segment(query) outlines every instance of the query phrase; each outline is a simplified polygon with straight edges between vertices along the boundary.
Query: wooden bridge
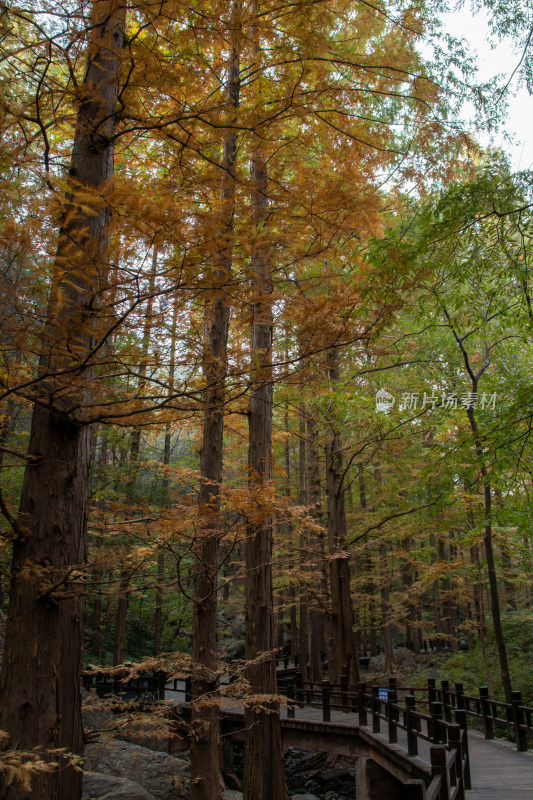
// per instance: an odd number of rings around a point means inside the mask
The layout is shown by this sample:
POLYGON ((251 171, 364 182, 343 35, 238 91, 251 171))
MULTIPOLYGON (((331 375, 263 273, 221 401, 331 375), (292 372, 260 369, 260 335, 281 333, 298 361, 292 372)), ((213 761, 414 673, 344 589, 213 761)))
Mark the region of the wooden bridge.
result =
MULTIPOLYGON (((512 704, 491 700, 483 686, 477 696, 466 695, 460 683, 451 689, 447 680, 438 685, 430 679, 425 687, 398 687, 394 678, 389 679, 387 686, 360 684, 350 688, 345 681, 335 687, 326 680, 320 684, 302 683, 297 670, 281 668, 278 673, 280 692, 288 698, 280 712, 284 745, 312 750, 331 752, 356 758, 356 800, 514 800, 533 799, 533 752, 528 751, 528 740, 533 734, 533 708, 522 705, 519 692, 514 693, 512 704), (498 735, 512 735, 514 743, 494 738, 498 735)), ((160 695, 172 703, 177 734, 170 739, 168 752, 177 752, 188 745, 178 733, 180 718, 187 715, 189 704, 188 681, 174 681, 163 685, 158 677, 160 695)), ((244 740, 243 708, 238 701, 224 698, 221 707, 222 735, 235 740, 244 740)), ((157 684, 147 676, 129 685, 129 693, 142 695, 157 684)), ((100 680, 99 693, 105 693, 106 684, 100 680)))

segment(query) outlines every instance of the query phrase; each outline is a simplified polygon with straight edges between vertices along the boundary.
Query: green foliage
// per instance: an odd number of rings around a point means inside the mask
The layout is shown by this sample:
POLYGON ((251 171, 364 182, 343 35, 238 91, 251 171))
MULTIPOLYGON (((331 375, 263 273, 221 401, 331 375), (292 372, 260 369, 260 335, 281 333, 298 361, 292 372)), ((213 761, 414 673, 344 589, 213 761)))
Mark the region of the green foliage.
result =
MULTIPOLYGON (((513 677, 513 690, 521 690, 523 703, 527 705, 533 705, 533 632, 530 616, 517 612, 507 612, 502 619, 511 673, 513 677)), ((443 660, 439 667, 440 677, 449 679, 451 683, 463 682, 466 694, 478 695, 478 687, 486 685, 487 678, 479 641, 472 637, 469 642, 470 650, 457 652, 443 660)), ((487 633, 487 654, 490 672, 493 679, 496 698, 501 699, 503 694, 495 642, 490 624, 487 633)))

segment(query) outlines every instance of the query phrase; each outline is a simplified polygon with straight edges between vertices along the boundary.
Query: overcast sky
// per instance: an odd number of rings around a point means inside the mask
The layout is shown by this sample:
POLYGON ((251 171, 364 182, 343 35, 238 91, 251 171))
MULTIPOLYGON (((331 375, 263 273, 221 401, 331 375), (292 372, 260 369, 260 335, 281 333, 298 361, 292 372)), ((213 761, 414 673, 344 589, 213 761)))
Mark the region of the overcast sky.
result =
MULTIPOLYGON (((444 21, 452 35, 465 38, 469 42, 472 53, 477 52, 479 69, 479 79, 484 82, 498 73, 503 73, 510 77, 517 65, 522 54, 513 47, 511 42, 498 45, 496 49, 491 49, 488 40, 488 28, 485 15, 479 14, 473 17, 468 9, 464 8, 446 16, 444 21)), ((533 168, 533 98, 524 86, 520 86, 515 97, 510 99, 507 121, 502 127, 509 134, 513 135, 515 142, 511 144, 505 141, 503 134, 494 136, 493 143, 500 146, 510 154, 512 165, 515 170, 533 168)), ((487 135, 479 137, 483 145, 490 144, 487 135)), ((517 81, 515 77, 513 89, 517 89, 517 81)))

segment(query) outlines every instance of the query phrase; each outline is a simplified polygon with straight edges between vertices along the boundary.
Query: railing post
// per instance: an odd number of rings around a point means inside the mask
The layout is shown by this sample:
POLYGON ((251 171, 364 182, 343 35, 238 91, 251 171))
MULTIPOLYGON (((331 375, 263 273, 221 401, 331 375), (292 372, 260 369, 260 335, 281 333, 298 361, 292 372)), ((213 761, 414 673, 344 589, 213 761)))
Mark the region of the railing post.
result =
POLYGON ((447 751, 445 747, 440 745, 430 747, 431 772, 433 777, 439 776, 441 780, 441 786, 439 794, 439 800, 448 800, 449 796, 449 788, 450 790, 447 768, 447 751))
POLYGON ((465 703, 464 690, 464 686, 462 682, 456 682, 455 685, 456 699, 457 709, 465 709, 466 707, 465 703))
POLYGON ((441 680, 441 699, 443 706, 444 719, 448 722, 451 722, 452 718, 451 709, 449 687, 449 680, 441 680))
POLYGON ((486 739, 494 739, 494 731, 488 689, 487 687, 479 687, 480 702, 484 733, 486 739))
POLYGON ((302 675, 300 671, 296 671, 294 676, 295 696, 295 700, 301 708, 305 703, 305 699, 303 693, 302 675))
POLYGON ((455 722, 459 725, 462 732, 462 745, 463 767, 463 774, 465 787, 466 791, 471 789, 471 778, 469 752, 467 722, 467 715, 465 709, 457 709, 455 713, 455 722))
POLYGON ((388 737, 390 743, 397 743, 397 720, 398 710, 392 706, 397 703, 397 690, 395 684, 393 688, 389 688, 388 697, 388 737))
POLYGON ((192 700, 192 695, 191 678, 186 676, 185 681, 185 703, 190 703, 192 700))
POLYGON ((437 700, 436 691, 436 682, 434 678, 428 678, 427 680, 428 702, 428 706, 431 707, 431 704, 437 700))
POLYGON ((331 718, 331 707, 330 688, 330 684, 328 679, 323 679, 322 684, 322 700, 323 722, 330 722, 331 718))
POLYGON ((343 712, 348 712, 348 698, 347 694, 348 688, 348 675, 342 674, 340 678, 341 694, 341 703, 343 712))
POLYGON ((521 727, 524 723, 524 717, 522 709, 520 708, 522 701, 520 691, 512 691, 511 696, 513 721, 515 732, 515 738, 518 751, 523 752, 527 751, 528 747, 527 738, 527 732, 521 727))
POLYGON ((416 703, 415 695, 407 695, 405 698, 405 725, 407 733, 407 738, 408 752, 409 756, 418 756, 418 743, 417 736, 418 728, 416 719, 412 713, 415 709, 416 703))
POLYGON ((357 696, 358 708, 359 726, 367 726, 367 714, 365 694, 366 690, 366 682, 361 682, 357 684, 357 696))
POLYGON ((380 733, 380 720, 379 713, 380 709, 379 688, 378 686, 372 686, 372 729, 373 733, 380 733))
POLYGON ((459 791, 455 796, 457 800, 464 800, 465 796, 465 791, 463 771, 463 764, 461 746, 461 727, 457 724, 450 724, 448 727, 448 743, 451 752, 455 751, 455 762, 453 770, 453 779, 451 782, 453 786, 459 785, 459 791))
POLYGON ((288 701, 287 714, 288 718, 295 718, 295 707, 294 703, 295 697, 295 687, 293 681, 288 681, 286 688, 286 692, 288 701))
POLYGON ((439 701, 432 701, 430 709, 430 725, 431 729, 429 732, 428 730, 430 741, 434 743, 441 743, 443 739, 440 728, 441 728, 440 723, 442 720, 442 703, 439 701))

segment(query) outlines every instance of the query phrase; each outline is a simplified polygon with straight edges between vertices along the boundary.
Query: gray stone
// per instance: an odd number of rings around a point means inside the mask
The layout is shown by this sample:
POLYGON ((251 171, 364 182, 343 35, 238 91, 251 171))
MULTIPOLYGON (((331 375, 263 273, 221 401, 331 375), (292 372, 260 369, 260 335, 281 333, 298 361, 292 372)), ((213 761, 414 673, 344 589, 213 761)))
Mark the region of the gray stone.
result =
POLYGON ((82 689, 82 715, 83 727, 86 734, 89 734, 89 738, 99 731, 110 732, 116 729, 116 719, 115 715, 107 705, 106 701, 99 698, 95 695, 90 694, 82 689))
POLYGON ((82 800, 155 800, 154 796, 136 782, 122 778, 115 777, 95 772, 85 771, 83 778, 83 789, 82 800))
POLYGON ((221 795, 221 800, 243 800, 243 793, 235 790, 224 790, 221 795))
POLYGON ((87 745, 85 749, 85 763, 86 769, 108 775, 133 781, 139 784, 158 800, 175 800, 188 797, 189 781, 189 768, 185 761, 161 752, 155 752, 126 741, 109 739, 105 741, 87 745))
POLYGON ((293 794, 295 795, 291 795, 291 800, 320 800, 313 794, 293 794))
POLYGON ((371 672, 383 672, 385 665, 385 658, 383 654, 378 656, 374 656, 370 658, 369 663, 368 670, 371 672))
POLYGON ((246 623, 244 615, 236 615, 231 622, 231 633, 234 638, 244 638, 245 634, 245 629, 246 623))

